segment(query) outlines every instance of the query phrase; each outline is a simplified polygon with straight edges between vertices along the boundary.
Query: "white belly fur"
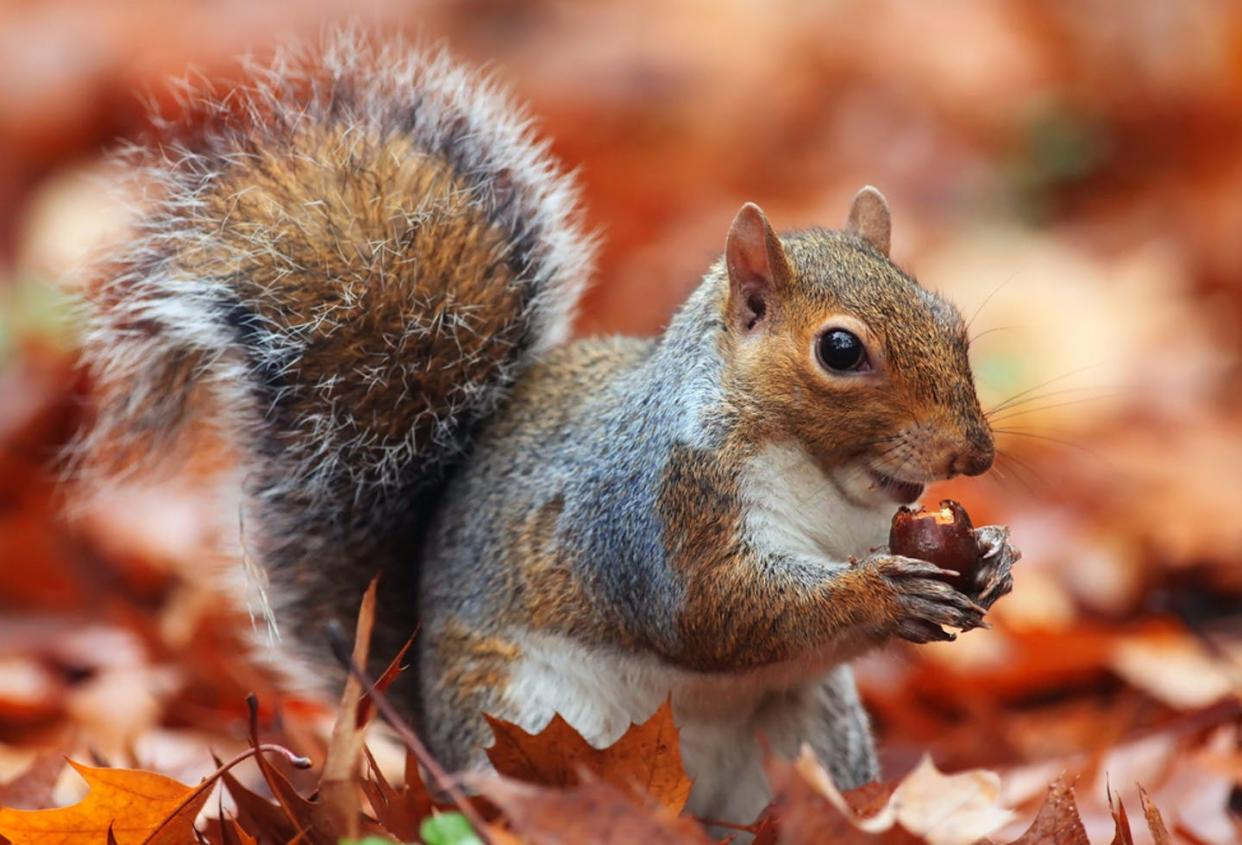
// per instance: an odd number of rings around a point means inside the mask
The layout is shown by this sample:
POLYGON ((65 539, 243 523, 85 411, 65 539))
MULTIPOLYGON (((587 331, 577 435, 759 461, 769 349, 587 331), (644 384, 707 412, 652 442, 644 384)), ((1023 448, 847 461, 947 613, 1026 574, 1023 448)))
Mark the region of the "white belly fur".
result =
POLYGON ((610 746, 634 723, 644 722, 671 696, 680 737, 683 762, 694 785, 687 808, 694 815, 740 823, 752 822, 771 799, 756 734, 762 734, 773 751, 788 758, 795 755, 803 742, 817 743, 817 733, 828 728, 821 709, 815 706, 817 690, 832 671, 847 672, 845 668, 787 664, 741 675, 710 675, 675 669, 650 658, 622 655, 584 647, 562 637, 528 633, 516 635, 522 651, 507 688, 505 717, 531 733, 541 731, 558 712, 594 747, 610 746))

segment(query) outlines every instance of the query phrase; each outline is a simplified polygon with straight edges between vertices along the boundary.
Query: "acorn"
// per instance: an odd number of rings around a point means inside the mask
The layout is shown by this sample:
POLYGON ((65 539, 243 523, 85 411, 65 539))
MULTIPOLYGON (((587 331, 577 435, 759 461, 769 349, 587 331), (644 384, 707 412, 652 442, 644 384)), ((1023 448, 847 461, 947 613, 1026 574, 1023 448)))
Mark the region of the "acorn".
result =
POLYGON ((942 501, 938 510, 902 508, 894 515, 890 529, 889 548, 893 554, 928 561, 944 569, 952 570, 959 575, 944 579, 961 589, 972 583, 978 568, 980 553, 969 515, 960 503, 947 499, 942 501))

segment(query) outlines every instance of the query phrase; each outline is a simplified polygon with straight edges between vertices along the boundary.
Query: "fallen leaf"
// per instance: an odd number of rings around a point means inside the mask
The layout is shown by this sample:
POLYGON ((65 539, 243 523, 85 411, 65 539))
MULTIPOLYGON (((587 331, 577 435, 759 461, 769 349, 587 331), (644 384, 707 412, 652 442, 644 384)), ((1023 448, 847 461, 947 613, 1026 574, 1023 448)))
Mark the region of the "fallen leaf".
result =
POLYGON ((1030 827, 1022 836, 1009 845, 1090 845, 1087 835, 1076 805, 1072 785, 1062 776, 1049 786, 1047 796, 1030 827))
POLYGON ((95 845, 111 831, 119 845, 138 845, 142 843, 185 843, 193 840, 193 822, 210 793, 209 789, 196 789, 164 776, 148 771, 89 767, 70 760, 69 764, 87 781, 90 790, 82 801, 69 807, 34 811, 0 809, 0 833, 17 845, 95 845))
POLYGON ((911 832, 922 836, 932 845, 969 845, 997 830, 1012 819, 1013 812, 1000 806, 1000 779, 994 772, 978 769, 947 776, 938 770, 927 756, 895 789, 889 805, 901 825, 911 832))
MULTIPOLYGON (((302 796, 284 775, 263 757, 262 753, 256 753, 254 759, 264 779, 291 827, 308 841, 328 845, 335 845, 337 839, 327 832, 319 832, 315 826, 315 815, 316 803, 302 796)), ((258 701, 252 696, 247 700, 250 708, 249 737, 253 749, 258 749, 260 745, 258 737, 258 701)))
POLYGON ((1159 811, 1144 788, 1139 786, 1140 801, 1144 811, 1145 817, 1155 845, 1172 845, 1172 840, 1159 811))
MULTIPOLYGON (((357 839, 359 831, 358 795, 360 788, 359 769, 362 755, 364 722, 359 717, 363 692, 361 682, 350 672, 347 677, 333 728, 318 787, 319 797, 311 812, 316 828, 329 836, 357 839)), ((352 657, 357 666, 366 666, 375 614, 377 580, 373 579, 365 592, 357 618, 355 640, 352 657)))
POLYGON ((1235 680, 1230 674, 1230 664, 1209 654, 1188 632, 1174 630, 1135 637, 1119 642, 1112 657, 1111 667, 1129 683, 1176 709, 1187 710, 1208 706, 1228 696, 1235 691, 1235 680))
POLYGON ((648 845, 711 845, 707 835, 695 821, 679 816, 669 807, 635 795, 583 770, 579 783, 565 787, 549 787, 491 775, 479 775, 467 778, 467 782, 499 807, 517 835, 531 845, 628 845, 633 842, 648 845))
POLYGON ((887 803, 876 813, 862 820, 855 816, 848 803, 832 782, 830 777, 808 747, 804 747, 798 761, 791 762, 772 756, 766 763, 769 782, 774 794, 772 803, 760 821, 760 832, 764 832, 785 845, 816 845, 830 841, 836 845, 904 845, 924 842, 898 825, 887 803), (770 818, 774 823, 766 832, 763 828, 764 821, 770 818))
POLYGON ((382 694, 386 692, 402 671, 406 668, 403 664, 403 660, 415 641, 413 634, 402 647, 374 684, 372 689, 366 691, 358 704, 356 722, 359 728, 365 727, 373 714, 374 707, 372 692, 377 691, 382 694))
POLYGON ((59 754, 44 754, 35 758, 23 772, 0 786, 0 808, 38 810, 53 806, 53 790, 66 764, 65 758, 59 754))
POLYGON ((369 776, 363 779, 362 786, 380 826, 388 833, 401 841, 413 841, 418 837, 421 821, 430 815, 435 805, 419 773, 417 761, 407 750, 404 782, 400 788, 393 787, 388 781, 368 749, 364 748, 369 769, 369 776))
POLYGON ((279 804, 270 802, 247 788, 229 773, 225 773, 222 777, 222 781, 236 807, 239 823, 250 832, 266 841, 287 842, 296 835, 298 828, 279 804))
POLYGON ((600 749, 593 748, 558 713, 539 734, 530 734, 510 722, 487 716, 496 741, 485 750, 498 774, 545 786, 571 786, 581 783, 580 772, 586 770, 613 785, 632 790, 636 786, 675 813, 683 810, 692 785, 684 769, 670 702, 666 701, 646 722, 631 726, 613 745, 600 749))
POLYGON ((868 818, 879 814, 888 804, 891 798, 894 786, 874 781, 843 793, 842 796, 857 818, 868 818))
POLYGON ((1133 836, 1126 811, 1120 796, 1114 796, 1111 790, 1111 786, 1106 786, 1106 791, 1109 808, 1114 821, 1115 832, 1111 845, 1134 845, 1133 836))
POLYGON ((224 845, 258 845, 258 840, 248 832, 242 828, 236 819, 223 819, 221 825, 221 832, 224 845))

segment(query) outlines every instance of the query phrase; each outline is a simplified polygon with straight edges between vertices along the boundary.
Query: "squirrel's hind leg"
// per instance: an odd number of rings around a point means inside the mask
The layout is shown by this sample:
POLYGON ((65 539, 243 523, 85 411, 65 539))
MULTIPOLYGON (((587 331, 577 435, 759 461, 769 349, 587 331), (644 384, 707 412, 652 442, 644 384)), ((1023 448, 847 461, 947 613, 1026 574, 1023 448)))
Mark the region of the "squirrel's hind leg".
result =
POLYGON ((815 716, 805 739, 831 777, 835 786, 843 792, 879 779, 880 772, 868 717, 860 701, 851 669, 846 665, 835 669, 815 690, 815 716))

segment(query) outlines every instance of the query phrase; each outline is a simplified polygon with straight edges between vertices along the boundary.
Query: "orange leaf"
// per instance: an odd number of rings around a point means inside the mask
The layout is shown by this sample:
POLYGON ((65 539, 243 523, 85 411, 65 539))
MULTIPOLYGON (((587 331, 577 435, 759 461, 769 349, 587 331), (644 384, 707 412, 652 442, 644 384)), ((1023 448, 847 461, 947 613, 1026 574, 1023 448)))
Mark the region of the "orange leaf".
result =
POLYGON ((547 786, 572 786, 581 782, 580 771, 586 769, 608 783, 632 790, 635 786, 675 813, 682 811, 693 783, 685 773, 670 702, 666 701, 646 722, 631 726, 617 742, 603 749, 592 748, 558 713, 540 734, 531 735, 512 723, 487 716, 496 740, 486 751, 497 773, 547 786))
POLYGON ((773 756, 766 763, 768 777, 773 793, 772 803, 756 827, 756 840, 761 833, 770 840, 795 845, 824 842, 831 842, 840 845, 889 845, 921 841, 887 822, 887 829, 873 832, 860 829, 847 804, 831 786, 831 782, 815 760, 804 753, 804 757, 795 764, 773 756))
POLYGON ((402 647, 381 675, 375 682, 372 689, 368 690, 358 702, 356 724, 361 729, 367 725, 374 710, 372 694, 376 692, 384 694, 405 668, 403 661, 414 641, 413 634, 402 647))
POLYGON ((1159 811, 1144 788, 1139 786, 1140 801, 1143 808, 1148 827, 1155 845, 1172 845, 1172 840, 1159 811))
POLYGON ((209 789, 196 789, 164 776, 147 771, 88 767, 70 760, 69 764, 83 777, 90 789, 81 802, 70 807, 35 811, 0 809, 0 833, 16 845, 95 845, 107 839, 110 830, 118 845, 139 845, 144 842, 177 843, 194 841, 193 822, 210 793, 209 789))
POLYGON ((1062 777, 1050 784, 1045 801, 1028 830, 1009 845, 1089 845, 1089 841, 1075 802, 1073 786, 1062 777))
MULTIPOLYGON (((357 717, 364 690, 352 673, 347 676, 319 783, 319 800, 311 812, 315 826, 335 838, 357 839, 359 828, 358 808, 359 766, 362 753, 364 724, 357 717)), ((358 615, 352 659, 360 666, 366 666, 375 614, 377 579, 372 579, 364 595, 358 615)))
POLYGON ((268 801, 245 787, 230 774, 226 772, 222 777, 222 782, 236 806, 239 826, 243 826, 266 841, 287 842, 296 835, 298 828, 288 817, 279 805, 268 801))
POLYGON ((404 784, 399 788, 391 786, 368 749, 363 746, 371 776, 364 779, 362 784, 378 823, 386 833, 401 841, 413 841, 417 839, 422 820, 431 814, 435 805, 419 773, 417 763, 411 754, 407 752, 404 784))
POLYGON ((0 783, 0 807, 28 809, 43 809, 53 806, 52 796, 54 787, 65 765, 65 759, 62 755, 50 753, 38 756, 21 775, 5 783, 0 783))
POLYGON ((572 843, 643 843, 653 845, 710 845, 704 830, 693 820, 678 816, 672 809, 635 796, 587 773, 581 783, 570 788, 547 788, 489 775, 468 776, 467 782, 482 792, 501 809, 514 831, 522 840, 543 845, 568 845, 572 843))
POLYGON ((1134 845, 1133 835, 1126 810, 1120 796, 1116 796, 1116 802, 1114 806, 1114 796, 1111 790, 1111 786, 1106 786, 1107 797, 1110 810, 1114 820, 1115 832, 1111 845, 1134 845))

